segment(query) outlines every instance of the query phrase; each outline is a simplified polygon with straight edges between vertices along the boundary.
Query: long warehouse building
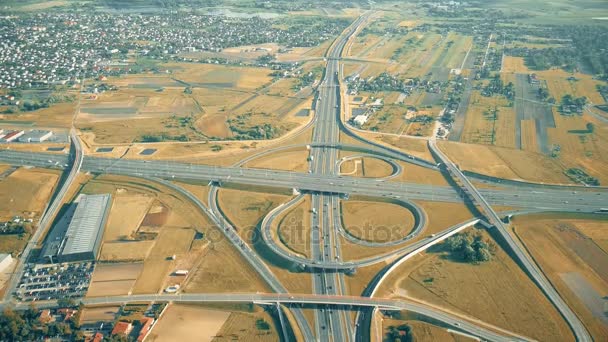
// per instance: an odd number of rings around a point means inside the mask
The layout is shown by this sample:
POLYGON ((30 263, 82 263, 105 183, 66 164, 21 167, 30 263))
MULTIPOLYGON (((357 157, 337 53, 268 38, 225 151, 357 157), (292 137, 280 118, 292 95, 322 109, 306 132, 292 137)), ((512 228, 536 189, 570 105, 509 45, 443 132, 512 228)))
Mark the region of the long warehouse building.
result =
POLYGON ((101 194, 99 195, 83 195, 79 196, 78 203, 73 207, 68 209, 64 216, 59 221, 49 235, 42 252, 43 259, 52 263, 57 262, 65 262, 89 260, 96 260, 102 240, 104 230, 111 204, 111 194, 101 194))

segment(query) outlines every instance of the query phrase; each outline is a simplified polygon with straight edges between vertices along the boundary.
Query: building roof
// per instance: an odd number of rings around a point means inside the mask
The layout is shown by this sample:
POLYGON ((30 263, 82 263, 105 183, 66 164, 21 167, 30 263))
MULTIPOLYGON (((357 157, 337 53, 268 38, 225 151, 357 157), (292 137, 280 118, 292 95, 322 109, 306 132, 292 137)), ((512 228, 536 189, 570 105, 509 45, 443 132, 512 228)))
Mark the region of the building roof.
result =
POLYGON ((66 233, 66 243, 60 255, 65 255, 90 252, 94 250, 96 243, 101 237, 107 211, 110 201, 110 194, 101 194, 99 195, 86 195, 82 196, 77 206, 66 233))
POLYGON ((141 327, 137 340, 138 342, 142 342, 148 334, 154 321, 154 319, 149 317, 145 317, 141 319, 140 318, 141 327))
POLYGON ((113 329, 111 333, 111 335, 115 335, 119 334, 123 335, 127 335, 131 332, 132 328, 133 328, 131 323, 119 321, 120 322, 117 322, 113 329))
POLYGON ((52 135, 52 131, 36 130, 31 130, 23 135, 21 138, 24 139, 39 139, 47 137, 52 135))

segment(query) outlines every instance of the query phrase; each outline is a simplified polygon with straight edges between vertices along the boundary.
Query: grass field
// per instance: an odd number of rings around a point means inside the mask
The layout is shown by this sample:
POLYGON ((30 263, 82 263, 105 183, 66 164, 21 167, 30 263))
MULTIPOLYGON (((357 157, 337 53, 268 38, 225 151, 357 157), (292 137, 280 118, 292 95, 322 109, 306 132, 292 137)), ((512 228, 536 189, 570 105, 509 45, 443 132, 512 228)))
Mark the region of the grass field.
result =
POLYGON ((304 172, 307 172, 309 168, 307 159, 309 152, 303 149, 274 153, 254 160, 246 164, 245 167, 267 169, 273 169, 304 172))
POLYGON ((282 217, 278 223, 278 234, 277 238, 288 248, 294 252, 307 257, 310 257, 310 253, 311 243, 310 239, 311 213, 311 200, 310 196, 307 196, 282 217))
MULTIPOLYGON (((340 167, 340 174, 357 177, 374 178, 380 178, 389 176, 393 174, 393 167, 386 162, 380 159, 369 157, 361 157, 348 160, 342 163, 340 167)), ((347 154, 341 153, 341 156, 347 154)))
POLYGON ((34 169, 20 168, 6 178, 0 181, 0 220, 5 220, 10 219, 16 215, 28 218, 35 218, 42 213, 46 205, 59 178, 59 171, 44 169, 34 169))
POLYGON ((517 236, 540 265, 566 301, 582 319, 595 340, 606 340, 608 336, 608 320, 604 314, 606 299, 602 297, 608 290, 608 233, 605 229, 608 223, 605 217, 598 215, 545 214, 517 217, 514 221, 514 230, 517 236))
POLYGON ((274 325, 271 317, 265 312, 246 313, 242 312, 232 312, 213 340, 214 341, 234 341, 234 340, 250 342, 266 341, 271 342, 276 341, 280 339, 279 334, 274 325), (266 322, 267 326, 263 326, 262 322, 266 322))
MULTIPOLYGON (((474 340, 458 334, 448 332, 447 329, 424 322, 420 321, 403 319, 398 319, 390 317, 386 317, 381 319, 382 325, 383 338, 385 339, 389 331, 389 327, 398 327, 403 324, 410 326, 412 335, 414 341, 425 342, 441 341, 450 342, 457 342, 474 341, 474 340)), ((404 315, 408 315, 405 312, 404 315)))
POLYGON ((385 242, 398 240, 408 235, 412 229, 415 222, 414 217, 410 210, 399 205, 390 203, 385 203, 361 201, 351 201, 341 201, 341 212, 345 229, 352 235, 363 240, 377 242, 385 242), (377 213, 384 213, 384 215, 374 215, 377 213))
POLYGON ((113 264, 98 264, 93 273, 90 286, 87 292, 87 297, 114 296, 127 295, 131 290, 142 270, 142 263, 129 263, 113 264))
POLYGON ((272 71, 266 68, 241 67, 210 64, 190 63, 167 63, 162 66, 172 70, 172 78, 195 86, 204 87, 210 87, 229 88, 253 90, 269 82, 271 78, 269 75, 272 71))
POLYGON ((502 69, 502 72, 509 73, 530 73, 531 71, 526 67, 525 62, 523 57, 505 56, 502 69))
MULTIPOLYGON (((440 306, 445 309, 477 318, 485 322, 540 340, 562 340, 572 338, 570 330, 554 308, 542 293, 511 258, 498 247, 496 253, 491 261, 477 265, 453 261, 440 252, 428 253, 414 259, 410 263, 405 265, 389 279, 379 296, 385 295, 410 298, 440 306)), ((492 239, 484 230, 482 233, 485 239, 492 239)))

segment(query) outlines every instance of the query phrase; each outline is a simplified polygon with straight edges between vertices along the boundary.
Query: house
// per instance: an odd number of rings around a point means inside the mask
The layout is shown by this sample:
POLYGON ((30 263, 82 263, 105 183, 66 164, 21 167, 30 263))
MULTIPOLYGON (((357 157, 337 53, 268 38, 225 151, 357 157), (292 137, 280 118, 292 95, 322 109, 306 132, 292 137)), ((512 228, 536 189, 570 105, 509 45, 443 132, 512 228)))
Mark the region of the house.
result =
POLYGON ((116 335, 120 335, 127 336, 131 332, 133 328, 132 324, 128 322, 124 322, 120 321, 121 322, 117 322, 113 329, 111 333, 112 336, 116 335))
POLYGON ((41 311, 38 317, 38 321, 41 323, 45 324, 50 322, 54 319, 53 318, 49 309, 46 309, 41 311))
POLYGON ((68 321, 70 319, 79 311, 74 309, 68 308, 61 308, 57 310, 57 313, 63 316, 64 317, 64 321, 68 321))
POLYGON ((145 317, 141 319, 140 320, 141 326, 137 340, 138 342, 142 342, 147 336, 151 329, 154 322, 154 318, 149 317, 145 317))
POLYGON ((91 337, 89 337, 85 339, 85 342, 99 342, 103 341, 103 337, 104 337, 102 333, 101 332, 97 332, 91 337))

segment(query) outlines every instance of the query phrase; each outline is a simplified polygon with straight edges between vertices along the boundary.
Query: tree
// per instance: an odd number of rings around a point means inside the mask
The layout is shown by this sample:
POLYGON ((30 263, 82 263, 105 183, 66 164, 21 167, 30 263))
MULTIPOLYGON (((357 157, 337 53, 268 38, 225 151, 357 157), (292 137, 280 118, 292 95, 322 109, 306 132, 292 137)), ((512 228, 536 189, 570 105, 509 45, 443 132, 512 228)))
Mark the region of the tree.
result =
POLYGON ((590 133, 593 133, 595 127, 593 123, 590 122, 586 124, 587 131, 590 133))

